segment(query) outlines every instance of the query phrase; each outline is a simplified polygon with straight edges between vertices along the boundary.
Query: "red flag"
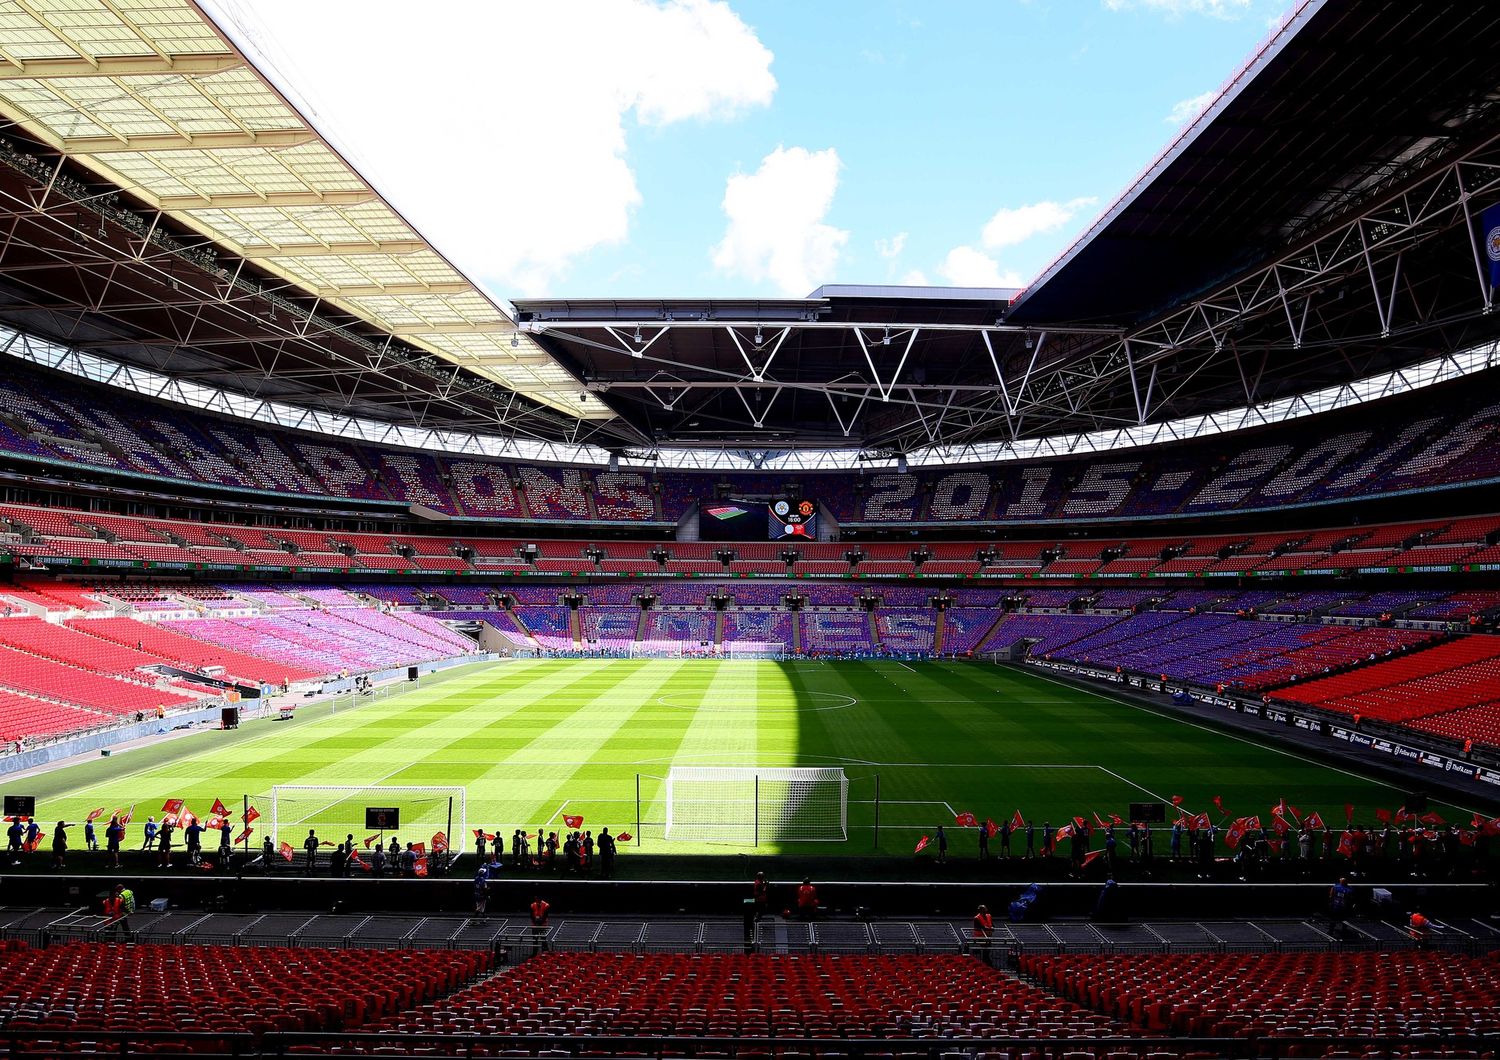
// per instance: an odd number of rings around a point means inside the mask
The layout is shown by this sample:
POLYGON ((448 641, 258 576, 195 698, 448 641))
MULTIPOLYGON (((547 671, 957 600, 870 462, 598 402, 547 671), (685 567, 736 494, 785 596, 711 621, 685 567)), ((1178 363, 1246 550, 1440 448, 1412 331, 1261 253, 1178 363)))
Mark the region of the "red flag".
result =
POLYGON ((629 842, 634 838, 631 834, 627 832, 618 833, 617 839, 621 842, 629 842))
POLYGON ((1225 831, 1224 840, 1227 847, 1232 850, 1238 848, 1245 831, 1245 818, 1240 818, 1232 822, 1225 831))
POLYGON ((101 806, 90 811, 86 818, 86 823, 90 823, 102 817, 105 811, 105 808, 101 806))
POLYGON ((1326 826, 1319 812, 1314 811, 1305 818, 1304 823, 1309 829, 1321 831, 1325 830, 1326 826))
POLYGON ((1459 834, 1460 843, 1467 846, 1473 846, 1476 841, 1476 834, 1471 831, 1461 831, 1459 834))
POLYGON ((986 819, 984 826, 984 830, 987 837, 992 838, 998 835, 1000 828, 992 819, 986 819))
POLYGON ((447 851, 449 846, 445 832, 438 831, 432 838, 432 849, 434 853, 439 853, 447 851))
POLYGON ((1024 830, 1025 826, 1025 820, 1018 808, 1014 813, 1011 823, 1011 830, 1015 832, 1024 830))
POLYGON ((1222 796, 1216 795, 1211 801, 1221 814, 1227 815, 1227 811, 1225 811, 1222 805, 1222 796))
POLYGON ((365 849, 369 849, 373 843, 377 842, 380 838, 379 834, 368 836, 363 840, 363 845, 365 849))
POLYGON ((129 824, 132 818, 135 804, 131 804, 131 805, 124 815, 119 817, 119 822, 122 826, 129 824))
POLYGON ((424 858, 427 852, 425 843, 417 842, 412 845, 414 850, 419 858, 424 858))
POLYGON ((1422 815, 1418 818, 1421 822, 1430 826, 1438 826, 1446 823, 1444 819, 1434 811, 1422 815))
POLYGON ((336 845, 336 844, 330 841, 324 840, 320 840, 318 845, 321 847, 332 847, 336 845))
POLYGON ((966 811, 955 815, 955 822, 956 826, 970 828, 978 826, 978 820, 972 812, 966 811))
POLYGON ((261 814, 253 805, 249 805, 243 815, 244 823, 248 825, 260 818, 261 814))
POLYGON ((168 815, 176 815, 180 814, 184 807, 184 800, 177 798, 166 800, 163 806, 161 813, 168 815))
POLYGON ((1390 824, 1392 820, 1392 813, 1388 809, 1378 808, 1374 811, 1375 818, 1380 822, 1384 824, 1390 824))
POLYGON ((927 835, 923 835, 917 843, 915 848, 914 853, 919 853, 927 847, 930 841, 930 837, 927 835))
POLYGON ((572 815, 564 814, 563 819, 566 826, 570 829, 577 829, 582 827, 584 823, 584 817, 581 815, 572 815))
POLYGON ((1054 834, 1054 842, 1074 837, 1075 831, 1074 825, 1070 824, 1060 827, 1054 834))
POLYGON ((1247 830, 1261 830, 1262 826, 1260 818, 1256 815, 1243 819, 1247 830))
POLYGON ((1290 812, 1291 816, 1300 823, 1303 816, 1299 808, 1293 805, 1288 805, 1287 808, 1290 812))
POLYGON ((1103 830, 1108 827, 1108 823, 1099 815, 1097 811, 1093 811, 1094 820, 1098 829, 1103 830))
POLYGON ((32 852, 38 849, 41 842, 46 836, 46 832, 38 831, 34 839, 27 842, 24 849, 28 852, 32 852))
POLYGON ((229 812, 220 799, 216 798, 210 810, 211 815, 221 818, 229 815, 229 812))
POLYGON ((1195 830, 1201 830, 1209 828, 1212 822, 1206 812, 1195 815, 1190 822, 1190 827, 1195 830))
POLYGON ((219 830, 223 822, 222 818, 218 816, 212 816, 204 822, 205 828, 210 831, 215 831, 219 830))
POLYGON ((1284 836, 1289 831, 1290 827, 1287 821, 1280 814, 1272 814, 1272 826, 1278 836, 1284 836))
POLYGON ((487 833, 481 828, 474 828, 474 835, 476 840, 481 838, 491 842, 496 839, 496 835, 487 833))
POLYGON ((1346 824, 1351 824, 1354 817, 1355 808, 1353 803, 1345 803, 1346 824))
POLYGON ((1413 818, 1413 815, 1409 814, 1405 807, 1403 806, 1396 811, 1393 822, 1399 826, 1403 825, 1413 818))
POLYGON ((284 859, 290 862, 294 856, 294 849, 290 842, 283 841, 280 845, 279 852, 284 859))
POLYGON ((1111 823, 1118 826, 1123 824, 1124 822, 1120 815, 1111 812, 1110 817, 1111 823))
POLYGON ((1180 807, 1184 801, 1184 797, 1181 795, 1173 795, 1171 798, 1171 802, 1174 807, 1180 807))
POLYGON ((1274 852, 1278 854, 1281 853, 1284 843, 1282 839, 1269 839, 1267 842, 1268 847, 1274 852))
POLYGON ((197 817, 184 805, 176 820, 176 828, 181 829, 186 828, 189 823, 197 817))
POLYGON ((234 838, 233 844, 238 845, 247 839, 254 831, 254 827, 246 826, 239 835, 234 838))
POLYGON ((1336 851, 1341 855, 1351 859, 1354 855, 1355 849, 1354 838, 1352 832, 1345 830, 1342 834, 1336 851))
POLYGON ((1087 823, 1086 819, 1080 816, 1074 816, 1073 821, 1078 829, 1082 830, 1087 828, 1087 823))
POLYGON ((1081 867, 1086 867, 1094 861, 1103 856, 1106 851, 1102 848, 1088 852, 1081 860, 1081 867))
POLYGON ((363 861, 359 855, 358 851, 351 851, 348 860, 349 864, 364 871, 371 871, 369 864, 363 861))
POLYGON ((425 853, 418 855, 415 864, 415 875, 418 877, 424 877, 428 876, 428 865, 425 853))

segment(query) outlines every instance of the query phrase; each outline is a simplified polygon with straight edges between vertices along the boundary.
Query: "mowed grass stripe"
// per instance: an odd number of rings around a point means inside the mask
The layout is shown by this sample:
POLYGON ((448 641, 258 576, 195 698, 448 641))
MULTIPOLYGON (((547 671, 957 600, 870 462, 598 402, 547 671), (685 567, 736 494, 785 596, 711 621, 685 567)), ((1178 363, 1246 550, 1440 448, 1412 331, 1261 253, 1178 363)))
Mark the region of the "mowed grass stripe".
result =
MULTIPOLYGON (((651 705, 659 691, 676 676, 682 663, 652 661, 625 669, 617 683, 591 684, 592 694, 583 702, 565 706, 548 702, 554 720, 474 780, 474 787, 491 792, 475 804, 486 820, 507 820, 545 825, 549 830, 561 830, 560 812, 566 804, 569 812, 577 812, 571 803, 586 804, 590 792, 583 778, 598 752, 651 705)), ((626 799, 633 791, 633 779, 628 791, 622 777, 612 770, 602 781, 617 799, 626 799)))
MULTIPOLYGON (((250 722, 241 733, 208 733, 8 786, 6 790, 36 790, 43 818, 78 820, 92 807, 136 804, 140 820, 169 797, 184 797, 201 812, 217 797, 235 805, 243 793, 258 795, 277 783, 465 784, 469 789, 470 823, 505 832, 553 817, 563 802, 587 817, 587 827, 633 825, 635 774, 664 774, 671 764, 844 764, 851 779, 850 844, 783 844, 781 849, 821 855, 869 853, 873 774, 882 777, 882 851, 909 854, 916 835, 940 822, 943 804, 997 818, 1015 811, 1058 823, 1076 813, 1124 813, 1143 787, 1205 809, 1216 794, 1233 813, 1264 813, 1281 797, 1340 822, 1345 801, 1369 815, 1376 806, 1396 807, 1404 795, 1386 785, 1016 669, 983 664, 821 663, 533 660, 497 664, 306 723, 250 722), (834 710, 820 693, 853 696, 858 705, 834 710), (687 708, 664 706, 658 697, 680 695, 687 708), (156 764, 131 767, 136 754, 156 764)), ((725 852, 725 846, 657 842, 654 853, 725 852)), ((1460 817, 1451 806, 1435 807, 1451 821, 1460 817)), ((973 842, 956 835, 956 851, 973 842)))

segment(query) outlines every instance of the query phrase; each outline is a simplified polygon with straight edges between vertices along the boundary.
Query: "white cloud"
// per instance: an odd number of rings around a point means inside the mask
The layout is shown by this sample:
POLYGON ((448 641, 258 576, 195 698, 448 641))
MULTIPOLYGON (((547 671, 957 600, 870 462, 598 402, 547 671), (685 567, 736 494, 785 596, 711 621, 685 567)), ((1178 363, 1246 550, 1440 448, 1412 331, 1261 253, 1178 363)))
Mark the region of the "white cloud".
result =
POLYGON ((1043 201, 1014 208, 1003 208, 997 211, 985 225, 982 231, 982 245, 988 249, 994 250, 1021 243, 1036 235, 1060 228, 1066 224, 1081 210, 1093 205, 1097 200, 1092 197, 1080 197, 1065 202, 1043 201))
POLYGON ((770 71, 773 56, 727 3, 710 0, 577 0, 573 3, 464 0, 424 8, 422 17, 412 17, 410 0, 208 0, 217 20, 268 60, 272 77, 302 94, 318 122, 405 215, 454 261, 504 294, 544 292, 582 253, 624 240, 641 196, 627 158, 629 120, 648 126, 726 118, 769 103, 777 85, 770 71))
POLYGON ((768 280, 784 293, 801 297, 828 280, 850 233, 823 223, 837 189, 840 161, 834 148, 812 152, 800 147, 776 147, 752 174, 737 173, 728 179, 722 206, 728 222, 723 239, 711 250, 716 269, 758 283, 768 280))
POLYGON ((1019 274, 1012 270, 1002 271, 997 261, 979 249, 966 245, 953 248, 938 267, 939 274, 952 285, 970 287, 1020 287, 1023 281, 1019 274))
POLYGON ((1167 123, 1174 125, 1182 125, 1197 117, 1202 110, 1219 95, 1219 90, 1213 89, 1193 97, 1181 100, 1174 104, 1169 113, 1163 120, 1167 123))
POLYGON ((899 258, 903 251, 909 234, 903 231, 888 239, 876 239, 875 248, 880 257, 888 260, 899 258))
POLYGON ((913 269, 904 274, 900 281, 901 285, 906 286, 926 287, 931 285, 927 275, 921 270, 913 269))
POLYGON ((1175 18, 1187 14, 1198 14, 1225 19, 1237 18, 1251 7, 1251 0, 1103 0, 1105 8, 1112 11, 1140 9, 1158 12, 1175 18))

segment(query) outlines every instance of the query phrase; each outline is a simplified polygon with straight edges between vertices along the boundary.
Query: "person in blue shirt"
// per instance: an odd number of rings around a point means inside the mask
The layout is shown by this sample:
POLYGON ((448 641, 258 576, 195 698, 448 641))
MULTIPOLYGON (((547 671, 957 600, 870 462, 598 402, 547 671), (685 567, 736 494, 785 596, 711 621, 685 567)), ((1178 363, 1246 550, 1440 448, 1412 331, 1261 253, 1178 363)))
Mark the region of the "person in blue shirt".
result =
POLYGON ((85 822, 84 831, 85 849, 92 851, 98 851, 98 846, 94 822, 90 820, 85 822))
POLYGON ((1345 933, 1344 922, 1351 905, 1353 892, 1346 878, 1341 878, 1329 890, 1328 903, 1331 931, 1335 938, 1343 938, 1345 933))
POLYGON ((487 865, 481 864, 474 877, 473 883, 474 911, 476 915, 482 916, 486 914, 489 895, 489 870, 487 865))
POLYGON ((190 864, 197 865, 201 859, 201 838, 204 830, 197 818, 193 818, 184 830, 185 845, 190 864))
POLYGON ((27 850, 34 850, 39 842, 40 828, 34 818, 30 818, 27 823, 25 844, 27 850))
POLYGON ((144 836, 142 850, 147 850, 152 849, 155 843, 158 827, 153 817, 148 816, 148 819, 144 826, 144 836))

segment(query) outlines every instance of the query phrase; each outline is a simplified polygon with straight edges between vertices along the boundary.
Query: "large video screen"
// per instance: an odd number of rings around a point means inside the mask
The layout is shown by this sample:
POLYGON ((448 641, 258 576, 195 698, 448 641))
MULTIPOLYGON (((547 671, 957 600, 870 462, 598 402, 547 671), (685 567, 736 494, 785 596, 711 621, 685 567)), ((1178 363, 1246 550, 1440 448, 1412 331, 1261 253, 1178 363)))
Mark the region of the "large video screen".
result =
POLYGON ((816 539, 816 503, 806 499, 799 501, 778 500, 770 502, 736 499, 704 500, 700 505, 700 538, 705 541, 722 542, 780 540, 791 538, 816 539))

